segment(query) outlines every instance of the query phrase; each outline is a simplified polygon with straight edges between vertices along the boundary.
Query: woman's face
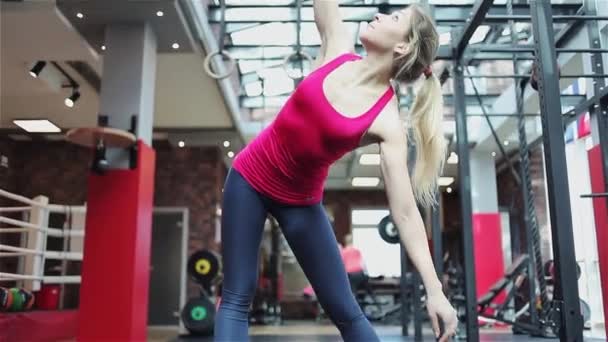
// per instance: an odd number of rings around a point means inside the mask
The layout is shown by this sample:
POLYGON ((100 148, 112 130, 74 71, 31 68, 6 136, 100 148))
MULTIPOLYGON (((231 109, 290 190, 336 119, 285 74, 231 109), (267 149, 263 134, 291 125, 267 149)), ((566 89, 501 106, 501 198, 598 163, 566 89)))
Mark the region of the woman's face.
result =
POLYGON ((401 49, 406 45, 405 41, 407 34, 410 20, 409 19, 412 14, 412 9, 405 9, 396 11, 390 14, 376 14, 373 20, 368 24, 366 29, 362 32, 360 38, 363 45, 368 51, 372 50, 382 52, 392 51, 396 49, 401 49))

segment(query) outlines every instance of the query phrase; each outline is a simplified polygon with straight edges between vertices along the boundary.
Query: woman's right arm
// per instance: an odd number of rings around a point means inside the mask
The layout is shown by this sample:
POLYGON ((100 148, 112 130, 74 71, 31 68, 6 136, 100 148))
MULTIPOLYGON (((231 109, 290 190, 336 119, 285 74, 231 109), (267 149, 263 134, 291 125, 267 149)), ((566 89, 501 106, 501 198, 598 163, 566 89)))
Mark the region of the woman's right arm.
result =
POLYGON ((351 38, 346 27, 342 21, 339 11, 339 0, 314 0, 313 4, 314 8, 314 19, 321 38, 321 46, 316 61, 316 68, 341 54, 348 52, 352 52, 354 48, 354 37, 351 38))

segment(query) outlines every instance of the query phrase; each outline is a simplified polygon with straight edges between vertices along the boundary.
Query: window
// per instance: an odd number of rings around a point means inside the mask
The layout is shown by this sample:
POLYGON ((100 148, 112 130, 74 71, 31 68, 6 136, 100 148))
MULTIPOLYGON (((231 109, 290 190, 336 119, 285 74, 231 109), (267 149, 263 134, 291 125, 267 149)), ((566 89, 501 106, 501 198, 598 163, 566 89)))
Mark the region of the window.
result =
POLYGON ((389 214, 389 209, 354 209, 351 213, 351 219, 353 230, 353 245, 361 251, 369 276, 397 277, 401 275, 400 248, 400 244, 389 244, 382 239, 378 232, 377 226, 381 219, 389 214))

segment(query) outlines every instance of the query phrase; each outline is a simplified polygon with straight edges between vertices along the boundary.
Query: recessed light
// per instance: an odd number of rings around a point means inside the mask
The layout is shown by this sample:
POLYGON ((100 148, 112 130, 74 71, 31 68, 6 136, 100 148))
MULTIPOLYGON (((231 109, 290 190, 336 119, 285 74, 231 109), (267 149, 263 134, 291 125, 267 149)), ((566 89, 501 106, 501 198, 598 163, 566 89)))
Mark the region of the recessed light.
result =
POLYGON ((358 162, 362 165, 380 165, 380 155, 378 154, 362 154, 358 162))
POLYGON ((227 155, 229 158, 233 158, 234 157, 234 153, 233 151, 229 151, 227 154, 227 155))
POLYGON ((379 182, 380 184, 380 179, 377 177, 353 177, 351 182, 352 186, 357 187, 373 187, 378 186, 379 182))
POLYGON ((76 14, 77 18, 81 19, 85 18, 84 17, 83 13, 79 12, 76 14))
POLYGON ((173 43, 172 46, 173 49, 179 49, 180 45, 177 43, 173 43))
POLYGON ((496 156, 496 152, 492 152, 491 154, 494 158, 496 156))
POLYGON ((23 119, 21 120, 13 120, 13 123, 26 131, 30 133, 57 133, 61 132, 61 129, 47 119, 23 119))
POLYGON ((446 190, 447 193, 452 193, 452 191, 453 191, 451 187, 447 187, 446 190))
POLYGON ((159 11, 156 12, 156 14, 159 18, 160 17, 164 16, 164 12, 159 10, 159 11))
POLYGON ((503 143, 504 146, 508 146, 509 145, 509 141, 507 140, 506 139, 503 143))
POLYGON ((179 141, 178 144, 179 147, 182 148, 185 146, 185 142, 183 141, 179 141))
POLYGON ((223 142, 223 146, 225 147, 229 147, 230 146, 230 142, 226 140, 226 141, 223 142))
POLYGON ((102 45, 101 48, 101 50, 105 51, 106 50, 106 46, 104 45, 102 45))

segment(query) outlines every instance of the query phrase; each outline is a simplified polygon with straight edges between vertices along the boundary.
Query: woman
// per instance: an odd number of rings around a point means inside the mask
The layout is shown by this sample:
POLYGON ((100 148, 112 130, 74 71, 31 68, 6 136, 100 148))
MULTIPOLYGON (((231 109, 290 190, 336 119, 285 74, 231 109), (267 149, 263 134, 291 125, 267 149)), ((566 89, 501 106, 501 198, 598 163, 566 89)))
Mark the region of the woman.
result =
POLYGON ((237 156, 227 178, 224 190, 222 225, 222 245, 224 278, 222 300, 215 322, 215 341, 240 341, 248 339, 248 309, 255 290, 258 253, 264 223, 268 212, 278 220, 283 232, 328 316, 337 327, 345 341, 378 341, 378 337, 360 309, 352 293, 335 237, 322 205, 323 187, 330 165, 342 156, 360 146, 377 143, 381 151, 381 167, 392 216, 411 260, 418 269, 426 288, 428 309, 435 334, 439 337, 439 318, 445 323, 445 332, 439 341, 445 341, 456 332, 456 314, 444 295, 432 263, 426 235, 416 202, 425 205, 433 204, 437 178, 441 170, 445 152, 445 143, 442 131, 442 96, 439 80, 429 71, 438 47, 438 34, 430 17, 417 5, 388 15, 378 14, 359 37, 367 52, 365 59, 353 54, 353 40, 341 22, 337 1, 314 0, 315 21, 323 41, 317 61, 318 68, 303 80, 272 123, 237 156), (407 136, 399 117, 398 103, 390 81, 410 83, 422 77, 426 77, 409 116, 417 151, 416 165, 411 182, 407 167, 407 136))

